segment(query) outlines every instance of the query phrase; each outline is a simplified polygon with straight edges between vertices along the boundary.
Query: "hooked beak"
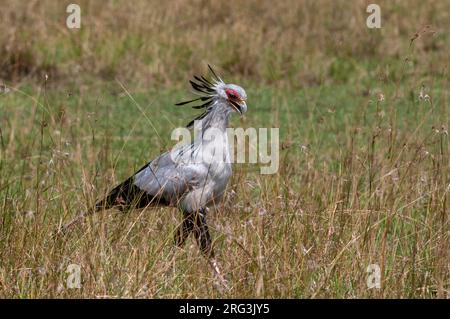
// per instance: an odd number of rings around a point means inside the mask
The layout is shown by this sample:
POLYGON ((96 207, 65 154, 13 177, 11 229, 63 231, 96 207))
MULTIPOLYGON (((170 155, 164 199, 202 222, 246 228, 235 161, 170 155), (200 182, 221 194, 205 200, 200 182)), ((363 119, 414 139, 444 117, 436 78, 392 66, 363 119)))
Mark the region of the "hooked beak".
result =
POLYGON ((231 104, 236 111, 242 116, 247 110, 247 105, 245 101, 243 100, 239 100, 241 101, 231 101, 231 104))
POLYGON ((242 100, 240 104, 239 103, 240 107, 240 111, 239 109, 240 115, 244 115, 242 114, 246 113, 247 109, 247 105, 245 101, 242 100))

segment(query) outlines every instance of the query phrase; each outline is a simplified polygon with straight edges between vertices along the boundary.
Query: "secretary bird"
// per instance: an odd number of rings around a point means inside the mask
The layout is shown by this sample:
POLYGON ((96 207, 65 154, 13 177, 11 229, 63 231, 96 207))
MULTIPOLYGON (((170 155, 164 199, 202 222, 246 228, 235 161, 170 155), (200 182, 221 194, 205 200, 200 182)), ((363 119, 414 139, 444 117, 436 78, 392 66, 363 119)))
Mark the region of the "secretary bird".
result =
POLYGON ((63 232, 92 213, 111 208, 117 208, 122 211, 132 208, 144 208, 150 206, 167 206, 178 207, 183 214, 183 220, 175 233, 174 243, 181 248, 189 235, 193 234, 202 253, 207 257, 220 279, 224 281, 214 257, 211 239, 206 219, 207 207, 219 202, 223 196, 227 184, 232 174, 230 159, 228 138, 226 130, 229 124, 230 115, 234 112, 244 114, 247 109, 246 101, 247 97, 243 88, 234 84, 225 84, 208 64, 212 76, 211 81, 202 76, 194 76, 194 80, 190 81, 191 86, 200 97, 189 101, 178 103, 176 105, 200 104, 192 107, 205 110, 187 125, 187 128, 196 130, 200 125, 200 132, 191 143, 177 146, 148 163, 133 175, 111 190, 105 198, 97 202, 93 208, 79 216, 62 228, 63 232))

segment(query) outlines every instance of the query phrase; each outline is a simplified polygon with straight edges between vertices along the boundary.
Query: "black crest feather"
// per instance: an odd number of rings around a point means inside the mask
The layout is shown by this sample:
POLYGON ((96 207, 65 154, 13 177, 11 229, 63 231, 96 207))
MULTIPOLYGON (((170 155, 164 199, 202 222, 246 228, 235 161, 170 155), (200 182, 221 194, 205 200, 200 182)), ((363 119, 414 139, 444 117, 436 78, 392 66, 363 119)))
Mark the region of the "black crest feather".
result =
POLYGON ((212 82, 222 82, 221 78, 217 76, 217 75, 210 65, 208 63, 208 67, 211 72, 214 81, 207 80, 204 76, 198 76, 194 75, 192 80, 189 81, 191 85, 195 92, 201 94, 202 96, 198 98, 187 101, 177 103, 174 105, 181 106, 200 101, 204 103, 197 105, 193 105, 192 108, 197 109, 201 109, 205 108, 206 110, 196 118, 189 123, 186 127, 192 127, 194 121, 203 119, 209 111, 209 107, 212 105, 214 96, 216 92, 214 86, 212 82))

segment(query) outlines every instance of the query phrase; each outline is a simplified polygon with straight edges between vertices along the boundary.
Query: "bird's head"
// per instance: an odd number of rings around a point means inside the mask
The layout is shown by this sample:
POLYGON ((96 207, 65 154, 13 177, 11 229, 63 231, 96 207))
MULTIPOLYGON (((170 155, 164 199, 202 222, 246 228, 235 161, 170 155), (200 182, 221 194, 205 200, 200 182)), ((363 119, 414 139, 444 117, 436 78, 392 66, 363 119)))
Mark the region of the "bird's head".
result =
POLYGON ((195 121, 204 118, 213 108, 216 105, 224 106, 242 115, 247 111, 247 106, 246 102, 247 96, 245 90, 241 87, 235 84, 227 84, 216 74, 209 64, 208 66, 212 74, 212 79, 209 80, 202 76, 194 76, 194 80, 189 81, 194 91, 194 93, 200 95, 198 98, 184 102, 178 103, 175 105, 185 105, 191 103, 200 103, 200 105, 194 105, 193 108, 198 109, 205 109, 204 113, 199 116, 188 124, 188 128, 195 121))
POLYGON ((232 109, 242 115, 247 111, 247 107, 246 102, 247 96, 245 90, 241 87, 237 85, 233 84, 218 83, 215 88, 216 92, 217 98, 225 102, 227 102, 232 109))

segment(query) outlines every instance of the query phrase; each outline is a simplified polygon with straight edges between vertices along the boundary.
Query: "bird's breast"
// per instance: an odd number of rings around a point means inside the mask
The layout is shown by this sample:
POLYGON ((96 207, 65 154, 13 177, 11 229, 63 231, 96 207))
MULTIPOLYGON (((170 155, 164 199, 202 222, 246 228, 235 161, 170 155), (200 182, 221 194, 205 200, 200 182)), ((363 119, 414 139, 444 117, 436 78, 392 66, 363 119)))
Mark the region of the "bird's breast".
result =
POLYGON ((224 133, 214 137, 213 139, 203 139, 197 146, 192 154, 192 167, 197 171, 198 183, 183 199, 182 205, 185 209, 192 210, 198 209, 212 203, 216 203, 221 200, 232 173, 229 150, 228 137, 226 133, 224 133))

